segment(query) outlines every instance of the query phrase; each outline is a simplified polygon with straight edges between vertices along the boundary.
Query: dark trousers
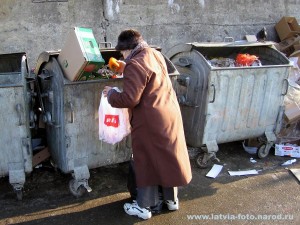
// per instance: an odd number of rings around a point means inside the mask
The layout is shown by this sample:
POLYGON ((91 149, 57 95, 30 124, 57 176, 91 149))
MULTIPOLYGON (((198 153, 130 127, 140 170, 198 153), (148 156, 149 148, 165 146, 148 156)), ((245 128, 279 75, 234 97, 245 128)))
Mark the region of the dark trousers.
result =
POLYGON ((152 186, 142 187, 138 188, 136 185, 136 181, 134 165, 134 161, 130 159, 129 170, 128 179, 127 183, 127 187, 130 193, 132 200, 136 200, 139 206, 143 208, 152 206, 156 206, 159 202, 161 200, 168 200, 175 201, 177 200, 178 188, 176 187, 172 187, 152 186))

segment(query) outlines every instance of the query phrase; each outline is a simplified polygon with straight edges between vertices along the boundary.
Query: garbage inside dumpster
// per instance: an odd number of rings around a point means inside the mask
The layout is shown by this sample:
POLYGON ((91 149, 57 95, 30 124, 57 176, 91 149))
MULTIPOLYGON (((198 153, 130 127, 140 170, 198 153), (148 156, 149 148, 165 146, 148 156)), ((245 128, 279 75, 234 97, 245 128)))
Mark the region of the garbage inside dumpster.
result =
POLYGON ((90 76, 95 77, 96 72, 104 65, 104 60, 101 54, 97 43, 94 37, 92 29, 79 27, 74 27, 69 33, 65 44, 58 57, 58 61, 67 79, 71 81, 89 80, 90 76))
MULTIPOLYGON (((237 53, 236 61, 236 65, 241 66, 252 66, 254 62, 256 62, 260 59, 257 56, 248 54, 247 53, 243 54, 239 53, 238 55, 237 53)), ((260 61, 255 67, 256 66, 257 66, 261 65, 260 61)))
POLYGON ((276 50, 272 43, 237 43, 233 42, 215 43, 200 43, 194 42, 175 46, 167 52, 167 56, 175 65, 180 74, 174 86, 180 104, 187 144, 192 147, 199 147, 204 149, 204 153, 199 156, 196 161, 199 167, 206 168, 212 161, 218 161, 216 154, 218 150, 218 143, 223 143, 260 137, 265 137, 258 147, 257 154, 260 159, 266 157, 276 140, 276 134, 280 131, 284 110, 283 100, 288 88, 288 77, 290 65, 286 56, 276 50), (259 63, 252 66, 236 66, 234 61, 239 53, 244 55, 249 63, 249 58, 254 61, 259 60, 259 63), (213 64, 210 59, 227 59, 222 62, 213 64), (226 64, 223 68, 217 64, 226 64))
POLYGON ((225 58, 221 57, 219 58, 207 59, 208 63, 213 67, 235 67, 254 66, 260 66, 262 65, 258 57, 254 55, 251 55, 246 53, 244 54, 237 54, 235 58, 225 58))

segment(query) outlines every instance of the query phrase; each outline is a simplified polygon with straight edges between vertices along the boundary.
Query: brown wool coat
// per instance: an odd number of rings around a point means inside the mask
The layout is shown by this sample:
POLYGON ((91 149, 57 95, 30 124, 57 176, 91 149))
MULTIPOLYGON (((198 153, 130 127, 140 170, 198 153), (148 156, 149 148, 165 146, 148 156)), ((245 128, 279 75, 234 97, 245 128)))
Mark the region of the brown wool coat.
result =
POLYGON ((109 96, 109 102, 113 107, 124 108, 130 108, 132 113, 131 123, 132 129, 131 136, 137 186, 142 187, 158 185, 165 187, 173 187, 185 185, 190 182, 192 177, 190 163, 185 140, 180 108, 168 74, 164 59, 161 53, 154 49, 150 48, 146 48, 135 53, 131 60, 128 61, 123 72, 124 78, 123 92, 120 93, 114 92, 109 96))

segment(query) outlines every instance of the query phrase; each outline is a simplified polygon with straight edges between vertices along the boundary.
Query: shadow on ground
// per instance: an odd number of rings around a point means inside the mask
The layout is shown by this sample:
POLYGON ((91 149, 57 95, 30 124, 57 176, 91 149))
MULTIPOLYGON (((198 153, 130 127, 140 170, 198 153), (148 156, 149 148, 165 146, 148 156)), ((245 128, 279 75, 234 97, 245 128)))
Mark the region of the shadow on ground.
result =
MULTIPOLYGON (((66 221, 72 221, 67 224, 99 224, 99 221, 105 221, 105 224, 133 224, 141 221, 136 218, 127 216, 122 209, 124 204, 130 197, 126 188, 128 164, 127 162, 115 165, 90 170, 91 177, 89 183, 93 191, 80 198, 76 198, 70 194, 68 187, 68 183, 71 178, 71 174, 64 174, 54 169, 49 162, 45 162, 40 168, 35 168, 31 174, 27 176, 24 188, 23 201, 17 201, 14 193, 8 181, 7 177, 0 179, 0 203, 2 209, 0 215, 0 225, 5 224, 41 224, 45 225, 50 224, 66 224, 66 221)), ((284 170, 281 164, 291 158, 287 157, 280 157, 274 156, 274 149, 272 149, 268 157, 264 159, 257 159, 257 157, 244 151, 241 142, 221 144, 217 155, 220 160, 218 164, 223 165, 223 169, 216 179, 209 178, 205 176, 211 168, 202 169, 198 168, 193 157, 191 160, 193 175, 193 180, 188 186, 179 188, 179 197, 184 202, 191 200, 202 198, 216 194, 219 185, 231 183, 248 178, 248 176, 230 176, 228 170, 245 170, 254 169, 258 170, 260 175, 284 170), (256 163, 250 162, 250 158, 256 159, 256 163)), ((275 185, 276 179, 266 180, 262 183, 260 188, 264 185, 268 186, 275 185)))

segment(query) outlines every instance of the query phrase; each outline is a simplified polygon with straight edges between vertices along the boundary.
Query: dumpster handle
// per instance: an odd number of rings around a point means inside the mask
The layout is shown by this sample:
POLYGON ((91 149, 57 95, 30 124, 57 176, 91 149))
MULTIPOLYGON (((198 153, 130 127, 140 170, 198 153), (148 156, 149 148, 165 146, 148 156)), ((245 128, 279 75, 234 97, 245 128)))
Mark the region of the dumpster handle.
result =
POLYGON ((106 49, 108 46, 108 48, 112 48, 112 43, 110 42, 100 42, 98 47, 100 48, 101 45, 104 45, 106 49))
POLYGON ((224 40, 224 42, 234 42, 234 38, 232 37, 225 37, 224 40))
POLYGON ((286 95, 288 91, 289 83, 287 79, 282 80, 286 83, 286 88, 284 93, 281 94, 284 96, 286 95))
POLYGON ((16 106, 16 110, 18 114, 19 118, 19 126, 22 126, 23 122, 22 121, 22 108, 21 104, 17 104, 16 106))
POLYGON ((74 107, 72 103, 70 102, 69 102, 71 113, 71 122, 69 123, 74 123, 74 107))
POLYGON ((212 103, 215 101, 215 85, 213 84, 210 85, 213 87, 213 99, 209 102, 212 103))

